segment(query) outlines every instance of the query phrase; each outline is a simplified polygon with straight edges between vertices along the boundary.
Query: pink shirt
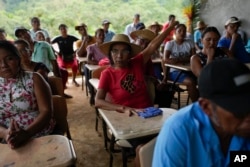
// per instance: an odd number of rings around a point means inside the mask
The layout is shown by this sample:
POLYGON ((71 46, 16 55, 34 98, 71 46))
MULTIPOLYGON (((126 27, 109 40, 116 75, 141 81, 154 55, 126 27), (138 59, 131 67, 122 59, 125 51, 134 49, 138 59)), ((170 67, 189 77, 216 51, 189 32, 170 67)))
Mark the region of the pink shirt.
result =
POLYGON ((102 72, 100 79, 99 85, 99 89, 103 89, 107 91, 110 95, 112 100, 113 100, 113 103, 122 105, 134 108, 144 108, 149 107, 153 105, 150 99, 148 94, 145 80, 144 75, 143 55, 139 54, 130 61, 130 66, 129 68, 121 69, 114 69, 113 67, 109 67, 102 72))

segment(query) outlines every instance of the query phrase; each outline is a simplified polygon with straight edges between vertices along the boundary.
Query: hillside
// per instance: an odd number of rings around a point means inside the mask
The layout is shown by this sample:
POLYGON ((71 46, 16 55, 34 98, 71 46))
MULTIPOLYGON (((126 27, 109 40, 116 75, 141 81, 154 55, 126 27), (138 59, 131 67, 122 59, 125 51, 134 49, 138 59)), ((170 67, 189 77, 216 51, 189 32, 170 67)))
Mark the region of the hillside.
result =
POLYGON ((182 0, 81 0, 83 1, 75 0, 5 0, 0 0, 0 27, 6 30, 9 38, 14 38, 14 28, 18 26, 24 26, 30 29, 30 18, 34 16, 40 17, 41 21, 41 27, 47 29, 49 32, 51 37, 55 36, 59 33, 57 28, 60 23, 64 23, 68 25, 69 29, 69 33, 78 36, 77 32, 74 30, 74 26, 82 22, 86 23, 88 26, 88 30, 92 35, 95 30, 101 26, 101 20, 108 19, 112 22, 111 29, 118 33, 122 33, 126 24, 130 23, 134 14, 139 12, 141 15, 141 21, 148 25, 154 21, 157 21, 163 23, 168 19, 168 15, 174 13, 177 17, 177 19, 184 23, 185 20, 181 11, 182 0))

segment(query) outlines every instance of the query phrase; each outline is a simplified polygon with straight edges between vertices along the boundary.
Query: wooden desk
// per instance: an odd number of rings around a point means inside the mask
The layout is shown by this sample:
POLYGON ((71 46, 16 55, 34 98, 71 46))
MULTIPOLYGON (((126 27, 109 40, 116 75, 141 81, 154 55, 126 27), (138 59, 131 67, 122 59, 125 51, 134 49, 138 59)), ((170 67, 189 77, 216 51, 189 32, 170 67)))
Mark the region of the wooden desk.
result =
MULTIPOLYGON (((105 143, 106 144, 108 139, 106 125, 110 128, 112 132, 112 136, 111 136, 109 148, 110 158, 110 166, 112 166, 113 157, 112 153, 114 152, 114 143, 119 140, 122 141, 129 139, 134 139, 146 136, 154 135, 158 134, 162 126, 166 119, 174 113, 177 111, 175 109, 167 108, 162 108, 163 112, 163 114, 161 115, 145 119, 140 117, 136 115, 134 115, 130 117, 124 114, 119 113, 115 111, 111 111, 100 109, 98 109, 101 116, 102 116, 103 122, 103 131, 105 143)), ((123 167, 127 166, 126 148, 122 146, 122 153, 123 167)), ((106 147, 108 145, 105 145, 105 149, 106 147)))
POLYGON ((89 83, 92 85, 95 90, 97 90, 98 89, 99 79, 95 78, 91 78, 90 80, 89 78, 89 83))
POLYGON ((53 167, 51 166, 64 167, 74 165, 76 160, 76 156, 73 147, 72 143, 67 137, 60 135, 51 135, 33 139, 21 147, 16 149, 12 149, 6 144, 0 144, 0 166, 7 167, 44 167, 53 167))
POLYGON ((82 63, 87 63, 87 57, 80 57, 76 56, 76 58, 79 64, 82 63))
POLYGON ((190 64, 181 65, 181 64, 176 65, 172 64, 170 64, 166 63, 165 66, 170 68, 174 68, 182 71, 191 71, 191 69, 190 64))
POLYGON ((161 63, 162 61, 162 59, 160 58, 159 58, 152 59, 152 62, 155 63, 161 63))
POLYGON ((159 133, 160 130, 165 120, 174 113, 176 112, 176 110, 171 108, 160 108, 163 110, 163 114, 158 116, 145 119, 140 117, 136 115, 134 115, 130 117, 124 114, 119 113, 115 111, 111 111, 100 109, 98 109, 103 119, 108 126, 111 130, 116 139, 132 139, 141 137, 155 134, 159 133))

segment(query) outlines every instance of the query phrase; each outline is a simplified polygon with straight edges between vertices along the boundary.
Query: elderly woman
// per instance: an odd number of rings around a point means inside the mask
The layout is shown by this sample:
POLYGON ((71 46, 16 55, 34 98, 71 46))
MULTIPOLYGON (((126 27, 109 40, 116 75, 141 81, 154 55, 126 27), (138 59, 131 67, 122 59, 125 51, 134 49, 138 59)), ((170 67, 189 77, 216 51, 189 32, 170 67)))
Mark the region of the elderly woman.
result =
POLYGON ((10 145, 11 148, 15 148, 20 146, 31 138, 50 134, 52 131, 54 126, 54 122, 52 118, 52 102, 51 93, 48 85, 44 79, 38 74, 34 72, 27 72, 22 69, 20 62, 20 56, 18 51, 13 44, 7 41, 0 41, 0 101, 0 138, 10 145))
POLYGON ((127 115, 131 116, 134 111, 136 112, 136 109, 141 109, 152 106, 152 102, 149 97, 146 86, 144 75, 144 69, 146 64, 149 60, 154 52, 160 45, 164 39, 174 27, 178 23, 173 21, 171 23, 169 28, 160 35, 153 39, 145 49, 141 51, 141 47, 137 45, 130 43, 128 36, 121 34, 117 34, 113 37, 111 41, 100 45, 100 49, 108 56, 111 64, 112 65, 103 71, 100 80, 99 87, 97 91, 95 103, 96 107, 112 110, 122 113, 126 113, 127 115), (108 93, 113 101, 110 102, 104 99, 108 93))

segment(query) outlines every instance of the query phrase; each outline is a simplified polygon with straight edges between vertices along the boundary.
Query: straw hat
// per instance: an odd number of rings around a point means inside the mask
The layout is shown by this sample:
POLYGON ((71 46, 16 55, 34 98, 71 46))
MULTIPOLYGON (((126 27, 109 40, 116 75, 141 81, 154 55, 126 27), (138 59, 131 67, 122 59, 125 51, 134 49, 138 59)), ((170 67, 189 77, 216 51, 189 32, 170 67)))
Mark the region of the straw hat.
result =
POLYGON ((78 30, 82 27, 87 28, 87 25, 84 23, 79 24, 81 25, 75 26, 75 30, 78 30))
POLYGON ((136 40, 136 38, 141 37, 139 38, 148 39, 150 41, 154 39, 156 36, 156 34, 150 30, 148 29, 145 29, 141 30, 134 31, 130 34, 131 38, 134 38, 132 39, 136 40))
POLYGON ((206 25, 204 21, 198 21, 196 27, 193 29, 200 29, 208 27, 207 26, 207 23, 206 25))
POLYGON ((103 44, 99 46, 100 50, 107 56, 108 56, 110 47, 113 44, 118 43, 122 43, 130 45, 132 50, 132 56, 136 55, 141 51, 141 47, 135 44, 131 43, 130 42, 130 41, 127 35, 123 34, 117 34, 115 35, 114 35, 110 42, 103 43, 103 44))
POLYGON ((154 22, 150 25, 149 26, 148 28, 151 29, 153 25, 154 26, 159 26, 160 31, 163 27, 164 26, 160 24, 156 21, 154 22))

